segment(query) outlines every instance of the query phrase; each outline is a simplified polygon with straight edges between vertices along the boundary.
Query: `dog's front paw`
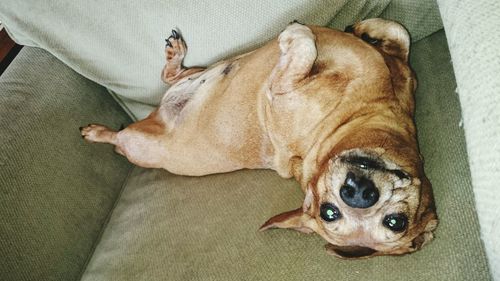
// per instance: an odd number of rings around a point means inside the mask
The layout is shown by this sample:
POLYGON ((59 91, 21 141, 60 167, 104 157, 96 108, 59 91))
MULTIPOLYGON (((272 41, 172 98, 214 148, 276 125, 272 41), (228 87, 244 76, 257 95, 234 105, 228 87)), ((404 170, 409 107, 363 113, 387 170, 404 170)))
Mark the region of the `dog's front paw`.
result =
POLYGON ((172 30, 172 34, 166 39, 164 40, 166 41, 165 52, 167 62, 177 63, 181 63, 186 53, 187 49, 186 45, 180 34, 175 30, 172 30))
POLYGON ((84 127, 80 127, 80 132, 83 139, 89 142, 106 142, 108 137, 109 139, 109 134, 111 131, 110 129, 104 126, 100 125, 92 124, 87 125, 89 126, 84 127))

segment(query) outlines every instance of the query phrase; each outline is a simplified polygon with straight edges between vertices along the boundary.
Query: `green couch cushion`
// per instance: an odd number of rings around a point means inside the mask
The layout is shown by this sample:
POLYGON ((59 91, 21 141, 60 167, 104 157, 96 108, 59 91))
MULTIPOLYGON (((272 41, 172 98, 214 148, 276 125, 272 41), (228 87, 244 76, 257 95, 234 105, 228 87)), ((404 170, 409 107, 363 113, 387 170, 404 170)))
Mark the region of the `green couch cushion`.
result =
POLYGON ((84 143, 79 134, 78 127, 93 122, 107 123, 116 128, 131 121, 104 88, 82 77, 47 52, 37 48, 25 47, 0 78, 0 280, 76 280, 81 273, 129 171, 131 166, 126 160, 115 154, 110 146, 92 146, 84 143))
POLYGON ((379 257, 365 260, 347 261, 328 256, 323 248, 325 241, 317 235, 307 235, 288 230, 273 230, 262 233, 257 232, 258 227, 272 215, 300 206, 304 195, 295 181, 282 179, 273 171, 245 171, 201 177, 176 176, 162 170, 134 169, 84 275, 82 280, 312 280, 487 280, 490 278, 475 211, 462 130, 459 124, 460 109, 444 31, 418 42, 412 49, 411 61, 419 79, 417 114, 419 139, 426 162, 426 170, 433 184, 441 222, 434 241, 417 253, 400 257, 379 257))

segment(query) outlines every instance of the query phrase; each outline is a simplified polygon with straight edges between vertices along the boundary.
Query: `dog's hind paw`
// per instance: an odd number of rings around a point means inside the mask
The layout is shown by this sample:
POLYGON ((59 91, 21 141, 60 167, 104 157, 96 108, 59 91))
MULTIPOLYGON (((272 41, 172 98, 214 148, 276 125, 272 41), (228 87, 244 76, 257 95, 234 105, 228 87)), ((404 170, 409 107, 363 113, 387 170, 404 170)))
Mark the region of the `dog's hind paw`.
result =
POLYGON ((172 34, 166 39, 165 40, 166 44, 165 49, 165 53, 167 61, 167 62, 176 64, 176 63, 180 64, 186 53, 187 49, 186 45, 180 34, 176 30, 172 30, 172 34))

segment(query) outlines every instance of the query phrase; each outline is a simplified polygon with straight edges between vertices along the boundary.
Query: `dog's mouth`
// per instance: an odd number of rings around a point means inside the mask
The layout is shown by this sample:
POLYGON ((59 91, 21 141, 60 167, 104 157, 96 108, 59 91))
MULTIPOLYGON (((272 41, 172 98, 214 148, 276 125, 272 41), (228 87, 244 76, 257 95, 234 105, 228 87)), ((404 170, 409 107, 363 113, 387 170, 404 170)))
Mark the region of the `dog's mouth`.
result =
POLYGON ((332 244, 326 244, 325 247, 328 253, 335 256, 346 259, 355 259, 372 257, 378 253, 377 251, 373 249, 368 247, 356 246, 340 246, 332 244))
POLYGON ((379 155, 373 152, 364 150, 355 149, 353 150, 344 152, 331 162, 333 166, 332 171, 337 179, 333 186, 336 186, 334 192, 341 200, 342 205, 355 210, 368 209, 380 202, 387 200, 391 195, 394 188, 402 187, 407 185, 411 182, 411 178, 409 174, 401 169, 398 165, 389 160, 384 159, 379 155))
POLYGON ((369 171, 378 171, 391 173, 395 175, 401 179, 409 179, 409 175, 401 169, 394 169, 388 168, 384 162, 379 158, 375 156, 369 155, 361 155, 353 153, 349 153, 346 155, 341 157, 342 161, 353 166, 362 170, 369 171))

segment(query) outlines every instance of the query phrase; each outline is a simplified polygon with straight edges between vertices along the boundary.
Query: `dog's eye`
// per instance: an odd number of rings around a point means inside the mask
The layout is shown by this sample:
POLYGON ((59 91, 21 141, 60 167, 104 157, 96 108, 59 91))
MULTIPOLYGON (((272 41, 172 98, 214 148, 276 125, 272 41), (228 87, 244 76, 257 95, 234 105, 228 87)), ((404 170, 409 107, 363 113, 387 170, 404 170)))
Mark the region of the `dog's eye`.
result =
POLYGON ((372 45, 378 45, 380 42, 381 41, 375 38, 370 37, 367 33, 363 33, 361 36, 361 39, 366 42, 372 45))
POLYGON ((400 232, 405 230, 407 226, 408 222, 408 217, 404 214, 399 213, 397 214, 391 214, 386 216, 383 221, 383 225, 391 230, 395 232, 400 232))
POLYGON ((341 214, 338 208, 332 204, 330 203, 323 203, 320 207, 320 215, 323 220, 327 222, 331 222, 336 220, 340 218, 341 216, 341 214))

